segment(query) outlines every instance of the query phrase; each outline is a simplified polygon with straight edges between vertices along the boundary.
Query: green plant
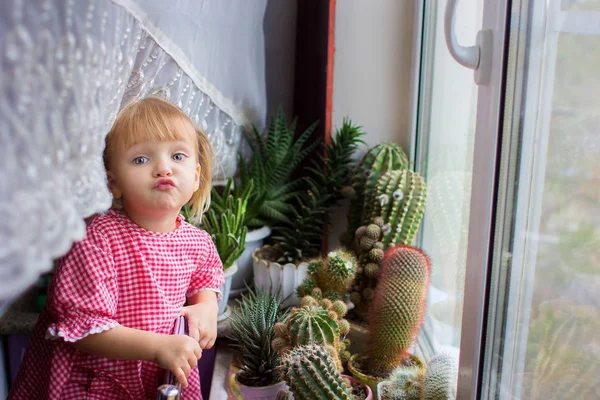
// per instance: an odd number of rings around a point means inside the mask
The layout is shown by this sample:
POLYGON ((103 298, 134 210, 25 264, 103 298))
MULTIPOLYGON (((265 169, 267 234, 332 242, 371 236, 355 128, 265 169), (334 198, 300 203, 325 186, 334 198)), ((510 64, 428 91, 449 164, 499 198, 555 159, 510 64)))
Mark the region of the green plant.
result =
POLYGON ((238 159, 240 178, 240 187, 244 190, 250 182, 254 181, 254 189, 248 203, 245 225, 252 229, 268 225, 273 227, 288 221, 293 212, 292 200, 300 191, 302 184, 302 178, 292 179, 293 175, 302 162, 320 143, 316 140, 305 146, 316 126, 315 122, 301 134, 298 138, 294 140, 297 123, 296 118, 289 127, 281 107, 271 120, 263 137, 254 126, 252 134, 244 134, 253 154, 250 162, 246 163, 240 153, 238 159))
POLYGON ((281 301, 278 295, 256 287, 245 294, 238 301, 238 307, 233 308, 231 319, 231 331, 228 337, 233 341, 232 347, 238 354, 241 359, 241 368, 237 375, 238 381, 247 386, 255 387, 272 385, 280 381, 280 375, 279 371, 280 359, 279 353, 270 347, 274 336, 274 327, 276 323, 286 318, 287 313, 281 311, 281 301))
POLYGON ((371 376, 386 377, 396 367, 400 365, 409 357, 408 350, 421 327, 425 313, 427 292, 430 279, 430 259, 424 252, 411 246, 400 245, 389 249, 386 253, 381 267, 379 284, 375 290, 370 310, 367 358, 367 370, 371 376))
POLYGON ((371 149, 367 152, 354 172, 352 179, 352 185, 353 191, 350 206, 348 213, 348 227, 346 235, 347 241, 351 241, 354 231, 361 225, 366 223, 371 217, 364 213, 367 206, 366 199, 369 193, 375 191, 379 179, 389 170, 400 170, 407 169, 409 165, 408 158, 404 152, 397 144, 391 143, 381 143, 371 149))
POLYGON ((327 257, 315 259, 310 262, 308 271, 309 275, 296 290, 299 297, 313 294, 313 290, 318 287, 321 292, 323 297, 333 301, 346 298, 346 294, 356 275, 356 259, 350 252, 342 249, 338 249, 328 253, 327 257))
POLYGON ((224 190, 223 195, 219 195, 214 187, 213 187, 211 196, 220 197, 223 201, 212 204, 210 209, 202 216, 202 227, 210 234, 221 259, 224 269, 229 268, 240 256, 243 252, 245 247, 245 242, 248 229, 244 222, 247 204, 253 189, 253 181, 249 181, 242 193, 237 192, 232 192, 233 179, 229 178, 224 190))
POLYGON ((323 151, 324 155, 319 155, 317 160, 312 160, 311 164, 307 169, 309 175, 305 177, 305 189, 295 196, 294 205, 289 220, 277 228, 277 233, 273 235, 273 239, 278 243, 282 253, 278 260, 280 262, 293 262, 316 256, 320 253, 322 237, 328 225, 327 212, 348 192, 351 182, 351 173, 354 161, 353 156, 362 140, 364 133, 359 126, 353 125, 350 120, 344 119, 343 125, 329 143, 325 145, 323 151))
POLYGON ((342 340, 348 333, 350 329, 348 321, 343 318, 347 311, 346 305, 340 301, 333 302, 326 299, 320 301, 308 296, 302 299, 300 307, 292 309, 285 322, 276 324, 275 331, 275 338, 272 344, 274 349, 284 353, 295 347, 312 343, 324 345, 333 357, 337 369, 342 370, 342 362, 346 362, 350 358, 350 354, 347 350, 349 340, 342 340))
POLYGON ((423 178, 417 173, 408 169, 401 170, 391 170, 387 172, 378 180, 375 190, 366 193, 364 214, 366 218, 365 222, 369 221, 376 217, 382 218, 383 224, 381 228, 383 235, 381 239, 385 249, 391 245, 403 244, 407 245, 411 244, 419 226, 424 212, 426 197, 426 186, 423 178))
POLYGON ((287 353, 282 357, 282 375, 288 385, 296 400, 324 399, 353 400, 352 391, 337 369, 331 356, 327 350, 321 346, 314 344, 296 347, 287 353))
POLYGON ((416 366, 408 367, 399 367, 393 370, 389 377, 386 380, 385 388, 381 394, 382 400, 454 400, 456 396, 457 372, 457 367, 455 359, 447 353, 440 353, 433 357, 425 370, 416 366))

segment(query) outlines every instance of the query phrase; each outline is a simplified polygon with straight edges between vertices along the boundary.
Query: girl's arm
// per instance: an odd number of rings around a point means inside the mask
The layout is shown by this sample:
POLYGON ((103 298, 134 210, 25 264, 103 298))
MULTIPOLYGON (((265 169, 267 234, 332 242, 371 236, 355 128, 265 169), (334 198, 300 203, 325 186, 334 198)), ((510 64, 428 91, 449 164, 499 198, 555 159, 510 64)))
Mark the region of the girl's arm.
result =
POLYGON ((141 360, 155 362, 159 367, 170 370, 183 385, 187 387, 187 377, 192 369, 196 366, 198 361, 201 357, 202 351, 198 342, 189 336, 181 335, 165 335, 129 328, 122 326, 118 326, 103 332, 90 335, 73 343, 76 349, 83 352, 107 358, 125 360, 141 360))

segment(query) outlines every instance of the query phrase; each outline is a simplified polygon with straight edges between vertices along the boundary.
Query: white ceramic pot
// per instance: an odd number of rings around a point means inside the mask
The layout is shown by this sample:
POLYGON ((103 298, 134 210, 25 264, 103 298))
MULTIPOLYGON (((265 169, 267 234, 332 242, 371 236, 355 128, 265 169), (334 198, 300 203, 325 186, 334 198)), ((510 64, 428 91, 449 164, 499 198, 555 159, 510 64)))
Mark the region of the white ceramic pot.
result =
POLYGON ((221 321, 229 317, 229 308, 227 305, 230 295, 232 279, 238 270, 237 262, 234 262, 231 266, 224 271, 225 281, 219 288, 223 296, 222 300, 219 304, 219 312, 217 318, 218 321, 221 321))
POLYGON ((283 381, 269 386, 261 387, 252 387, 241 384, 237 379, 236 375, 236 382, 242 395, 244 400, 276 400, 277 394, 280 390, 287 390, 288 388, 287 384, 283 381))
POLYGON ((247 290, 246 284, 250 286, 253 280, 253 266, 252 253, 263 245, 264 239, 268 237, 271 233, 271 229, 267 226, 263 226, 262 228, 250 231, 246 235, 245 249, 237 261, 238 267, 238 271, 232 280, 230 297, 235 297, 247 290))
POLYGON ((270 246, 266 245, 256 250, 252 253, 253 262, 254 280, 255 284, 262 289, 267 291, 272 289, 275 293, 279 290, 283 300, 282 305, 285 307, 299 304, 299 300, 296 294, 296 289, 307 276, 308 262, 301 262, 297 264, 291 263, 282 264, 263 258, 261 252, 265 250, 269 250, 270 246))

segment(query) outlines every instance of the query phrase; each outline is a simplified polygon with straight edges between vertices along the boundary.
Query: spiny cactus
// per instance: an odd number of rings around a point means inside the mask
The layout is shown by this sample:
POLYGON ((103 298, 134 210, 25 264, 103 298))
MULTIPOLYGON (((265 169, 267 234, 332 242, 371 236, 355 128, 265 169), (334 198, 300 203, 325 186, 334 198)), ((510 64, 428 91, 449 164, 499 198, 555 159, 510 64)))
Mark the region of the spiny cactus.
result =
POLYGON ((425 370, 419 367, 399 367, 395 368, 386 380, 385 390, 382 394, 382 400, 453 400, 456 398, 457 368, 455 358, 446 353, 441 353, 433 357, 425 370))
POLYGON ((353 400, 352 392, 348 385, 343 379, 340 373, 335 367, 334 362, 329 352, 319 345, 312 344, 305 346, 300 346, 285 354, 282 358, 281 366, 282 376, 288 385, 296 400, 338 399, 341 400, 353 400))
POLYGON ((314 289, 319 288, 321 292, 321 297, 328 298, 333 301, 344 298, 355 277, 356 271, 356 258, 348 251, 340 249, 329 252, 326 258, 321 258, 313 260, 309 263, 308 276, 297 289, 298 296, 314 295, 314 289))
POLYGON ((378 283, 370 310, 369 323, 368 350, 368 371, 371 375, 380 376, 386 376, 408 356, 407 350, 421 327, 425 311, 427 292, 430 279, 431 265, 429 257, 422 251, 411 246, 400 245, 389 249, 386 253, 382 264, 378 283))
POLYGON ((409 165, 408 158, 404 152, 397 144, 391 143, 381 143, 368 151, 355 171, 352 183, 354 191, 348 214, 348 234, 352 235, 356 229, 364 220, 367 216, 364 213, 365 205, 365 195, 374 191, 379 178, 389 170, 400 170, 407 169, 409 165))
POLYGON ((320 302, 306 295, 301 301, 301 307, 292 309, 285 323, 278 323, 275 327, 275 338, 272 344, 274 349, 284 353, 295 347, 312 343, 325 345, 335 361, 337 369, 342 370, 344 364, 349 359, 350 353, 346 350, 350 342, 342 339, 350 330, 349 322, 343 318, 347 312, 347 308, 343 302, 339 301, 332 302, 326 298, 320 302))
POLYGON ((377 279, 384 254, 381 228, 383 225, 383 218, 376 217, 371 220, 369 225, 359 227, 355 234, 353 247, 359 261, 358 264, 356 278, 350 294, 350 300, 355 306, 355 314, 361 319, 366 320, 373 295, 377 283, 377 279))
POLYGON ((280 390, 277 394, 275 398, 275 400, 291 400, 293 399, 291 394, 292 393, 286 390, 280 390))
POLYGON ((417 366, 413 366, 409 367, 399 367, 393 370, 389 377, 385 380, 386 384, 383 391, 379 392, 382 400, 419 400, 421 392, 421 383, 423 376, 423 369, 417 366))
POLYGON ((434 400, 452 400, 456 398, 457 370, 456 360, 450 355, 446 353, 441 353, 436 355, 429 361, 423 381, 421 399, 434 400))
POLYGON ((383 235, 382 241, 385 249, 392 245, 402 244, 411 245, 423 216, 426 198, 426 187, 424 179, 417 173, 409 169, 388 171, 379 179, 375 190, 369 193, 365 200, 365 213, 367 217, 366 222, 376 217, 381 217, 384 223, 381 228, 383 235))

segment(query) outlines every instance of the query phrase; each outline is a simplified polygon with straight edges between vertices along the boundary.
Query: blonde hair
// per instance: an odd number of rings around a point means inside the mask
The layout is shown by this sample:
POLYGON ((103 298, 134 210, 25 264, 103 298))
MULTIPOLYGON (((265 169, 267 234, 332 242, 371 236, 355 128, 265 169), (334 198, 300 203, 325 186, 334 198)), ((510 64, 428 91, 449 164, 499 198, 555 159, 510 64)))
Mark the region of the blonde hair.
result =
MULTIPOLYGON (((206 136, 190 119, 181 109, 168 101, 158 97, 148 97, 129 104, 119 112, 113 125, 106 138, 104 154, 104 162, 106 170, 110 170, 111 155, 116 147, 122 147, 126 149, 142 141, 151 140, 159 141, 184 140, 183 134, 177 130, 177 122, 184 121, 194 126, 197 151, 196 156, 200 167, 200 184, 198 190, 194 192, 188 204, 191 209, 191 214, 194 219, 200 219, 202 214, 209 208, 210 202, 213 152, 211 144, 206 136)), ((113 201, 113 207, 119 208, 119 202, 113 201)))

